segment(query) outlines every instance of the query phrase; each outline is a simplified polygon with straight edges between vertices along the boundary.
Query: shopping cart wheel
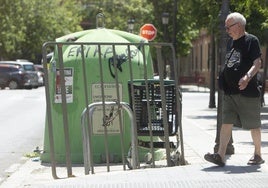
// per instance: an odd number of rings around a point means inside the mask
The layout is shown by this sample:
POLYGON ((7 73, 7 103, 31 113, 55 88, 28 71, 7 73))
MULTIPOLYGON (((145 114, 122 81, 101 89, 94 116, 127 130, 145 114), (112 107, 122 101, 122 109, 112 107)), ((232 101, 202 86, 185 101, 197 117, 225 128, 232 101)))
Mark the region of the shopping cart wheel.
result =
POLYGON ((149 152, 145 154, 144 159, 145 163, 147 164, 151 164, 152 162, 152 154, 149 152))
POLYGON ((130 170, 133 169, 132 155, 132 147, 130 147, 128 153, 127 157, 126 158, 126 163, 128 167, 130 170))
POLYGON ((180 164, 180 160, 181 156, 180 158, 180 153, 177 149, 176 151, 172 152, 171 157, 171 165, 174 166, 179 166, 180 164))
POLYGON ((127 167, 131 170, 133 169, 132 160, 132 158, 127 157, 126 160, 127 167))

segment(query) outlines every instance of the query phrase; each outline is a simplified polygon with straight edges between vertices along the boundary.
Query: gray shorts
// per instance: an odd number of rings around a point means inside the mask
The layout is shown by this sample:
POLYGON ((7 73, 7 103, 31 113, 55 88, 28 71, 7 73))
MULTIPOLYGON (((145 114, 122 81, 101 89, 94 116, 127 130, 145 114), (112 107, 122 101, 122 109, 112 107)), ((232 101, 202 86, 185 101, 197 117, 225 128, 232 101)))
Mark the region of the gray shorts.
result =
POLYGON ((242 128, 247 129, 253 129, 261 127, 261 121, 260 114, 261 106, 261 102, 260 98, 252 98, 243 96, 243 95, 238 94, 236 95, 224 95, 223 100, 223 108, 222 123, 225 124, 233 124, 238 126, 242 126, 242 128))

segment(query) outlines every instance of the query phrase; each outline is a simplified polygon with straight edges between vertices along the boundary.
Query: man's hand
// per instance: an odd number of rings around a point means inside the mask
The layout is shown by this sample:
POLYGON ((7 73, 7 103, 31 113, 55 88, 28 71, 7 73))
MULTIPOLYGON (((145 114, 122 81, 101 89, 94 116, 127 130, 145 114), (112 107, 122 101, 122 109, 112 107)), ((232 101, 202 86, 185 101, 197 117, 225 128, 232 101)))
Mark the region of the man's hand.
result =
POLYGON ((239 87, 240 90, 244 90, 247 86, 250 79, 246 74, 245 76, 244 76, 240 79, 238 83, 239 87))

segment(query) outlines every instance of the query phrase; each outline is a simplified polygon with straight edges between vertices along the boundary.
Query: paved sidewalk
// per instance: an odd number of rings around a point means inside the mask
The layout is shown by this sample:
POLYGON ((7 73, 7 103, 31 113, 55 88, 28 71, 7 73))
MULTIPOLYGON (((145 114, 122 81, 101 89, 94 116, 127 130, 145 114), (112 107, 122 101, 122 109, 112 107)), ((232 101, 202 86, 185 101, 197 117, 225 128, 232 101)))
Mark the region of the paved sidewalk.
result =
MULTIPOLYGON (((77 166, 73 167, 73 174, 77 177, 69 178, 65 178, 67 174, 66 168, 62 167, 57 168, 58 176, 63 178, 57 180, 53 180, 50 166, 47 166, 39 161, 33 161, 29 159, 22 165, 17 167, 14 173, 4 182, 0 186, 4 188, 38 187, 87 188, 136 188, 140 187, 149 188, 208 187, 241 187, 246 188, 257 187, 268 187, 268 106, 263 107, 262 118, 263 127, 262 132, 262 149, 263 157, 266 163, 260 166, 248 166, 247 162, 251 156, 253 151, 253 147, 251 140, 250 132, 235 128, 233 134, 235 154, 227 157, 227 162, 225 167, 218 167, 205 161, 203 157, 205 153, 212 152, 215 144, 216 128, 216 121, 217 113, 216 109, 209 109, 208 104, 209 96, 208 89, 194 87, 184 87, 183 98, 183 110, 182 121, 185 152, 185 159, 191 164, 183 166, 156 168, 147 168, 135 170, 129 170, 123 171, 123 166, 111 166, 111 172, 106 172, 106 167, 99 168, 94 175, 84 175, 84 166, 77 166), (191 101, 193 97, 198 98, 198 102, 194 103, 191 101), (192 92, 197 90, 199 88, 199 92, 192 92)), ((268 96, 266 96, 266 101, 268 101, 268 96)))

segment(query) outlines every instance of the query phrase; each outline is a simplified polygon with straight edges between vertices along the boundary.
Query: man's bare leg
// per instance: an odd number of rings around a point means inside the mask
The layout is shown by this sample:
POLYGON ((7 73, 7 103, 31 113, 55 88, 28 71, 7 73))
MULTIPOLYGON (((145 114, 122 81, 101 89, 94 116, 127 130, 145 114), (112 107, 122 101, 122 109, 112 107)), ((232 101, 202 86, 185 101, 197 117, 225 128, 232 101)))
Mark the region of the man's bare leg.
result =
POLYGON ((232 133, 233 124, 223 124, 221 128, 220 135, 220 139, 218 152, 217 152, 221 157, 224 162, 225 160, 225 155, 227 147, 228 144, 231 137, 232 133))

